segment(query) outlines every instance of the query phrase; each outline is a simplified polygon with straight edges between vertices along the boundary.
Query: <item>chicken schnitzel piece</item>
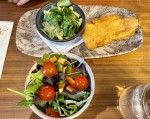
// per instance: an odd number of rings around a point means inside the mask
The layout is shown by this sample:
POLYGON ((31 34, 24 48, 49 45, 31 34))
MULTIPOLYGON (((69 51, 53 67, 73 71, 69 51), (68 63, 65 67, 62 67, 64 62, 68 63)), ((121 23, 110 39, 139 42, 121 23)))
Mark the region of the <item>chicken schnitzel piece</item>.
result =
POLYGON ((135 31, 138 27, 138 21, 137 19, 133 17, 123 18, 119 16, 111 15, 113 16, 109 15, 111 16, 106 16, 101 18, 97 18, 91 21, 93 22, 89 23, 91 22, 86 23, 84 33, 83 32, 82 37, 86 47, 90 50, 92 50, 97 47, 100 46, 104 46, 111 42, 112 40, 116 40, 127 39, 132 35, 136 32, 135 31))
POLYGON ((132 17, 127 17, 129 18, 124 18, 122 21, 122 22, 119 27, 118 29, 118 33, 117 31, 116 33, 112 35, 112 39, 117 40, 123 39, 127 39, 135 33, 135 31, 138 27, 138 20, 136 18, 132 17))

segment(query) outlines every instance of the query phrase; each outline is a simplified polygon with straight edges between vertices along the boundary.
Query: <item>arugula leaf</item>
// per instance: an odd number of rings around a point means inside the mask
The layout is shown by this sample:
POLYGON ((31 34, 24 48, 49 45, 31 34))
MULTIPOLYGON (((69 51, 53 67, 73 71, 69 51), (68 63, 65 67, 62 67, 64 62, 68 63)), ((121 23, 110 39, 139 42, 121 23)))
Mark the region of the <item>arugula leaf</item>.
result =
POLYGON ((65 116, 69 116, 77 112, 78 111, 78 107, 75 105, 67 105, 60 107, 63 112, 65 115, 65 116))
POLYGON ((56 101, 55 100, 52 102, 52 106, 55 111, 58 111, 58 106, 56 101))
POLYGON ((66 107, 68 110, 72 110, 68 112, 71 114, 69 115, 71 115, 78 111, 78 107, 75 105, 68 105, 70 106, 66 105, 66 107))
POLYGON ((60 107, 63 112, 65 116, 70 116, 69 113, 69 111, 64 108, 66 107, 62 108, 64 107, 60 107))
POLYGON ((49 103, 49 107, 54 110, 57 111, 58 111, 58 105, 56 99, 52 99, 54 100, 50 100, 49 103))

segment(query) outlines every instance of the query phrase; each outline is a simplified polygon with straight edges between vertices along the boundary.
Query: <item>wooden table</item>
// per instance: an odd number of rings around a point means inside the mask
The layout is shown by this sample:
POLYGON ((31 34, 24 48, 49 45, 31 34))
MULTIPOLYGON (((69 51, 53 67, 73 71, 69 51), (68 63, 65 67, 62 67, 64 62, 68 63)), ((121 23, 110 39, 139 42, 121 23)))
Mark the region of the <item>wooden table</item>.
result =
MULTIPOLYGON (((150 24, 150 0, 73 0, 71 1, 77 4, 96 5, 101 5, 114 6, 126 8, 131 10, 136 13, 139 19, 140 23, 142 27, 144 39, 143 43, 139 49, 130 53, 119 56, 112 57, 106 58, 94 59, 86 60, 91 67, 93 71, 95 78, 96 85, 95 94, 93 99, 90 105, 86 111, 77 118, 92 119, 123 119, 120 113, 117 109, 118 103, 118 91, 116 86, 131 86, 129 85, 148 83, 150 82, 150 30, 149 32, 150 24)), ((16 46, 15 41, 16 28, 18 21, 22 14, 29 10, 35 9, 40 7, 52 1, 48 0, 34 0, 23 6, 19 7, 14 4, 10 4, 5 0, 0 0, 0 21, 4 20, 5 21, 14 21, 14 25, 10 41, 3 71, 2 79, 0 81, 0 119, 39 119, 39 117, 30 110, 29 107, 20 107, 16 104, 23 98, 19 96, 6 90, 7 87, 15 89, 22 91, 24 90, 24 83, 28 72, 33 63, 37 58, 23 54, 18 50, 16 46)))

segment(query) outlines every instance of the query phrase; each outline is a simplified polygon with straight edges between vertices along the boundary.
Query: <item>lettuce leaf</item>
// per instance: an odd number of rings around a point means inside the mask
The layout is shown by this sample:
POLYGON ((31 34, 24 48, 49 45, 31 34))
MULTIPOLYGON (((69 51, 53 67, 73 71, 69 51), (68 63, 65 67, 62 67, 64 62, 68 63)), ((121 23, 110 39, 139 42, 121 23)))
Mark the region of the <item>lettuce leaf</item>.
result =
POLYGON ((44 60, 50 59, 51 55, 49 54, 44 54, 42 58, 37 60, 37 64, 42 65, 43 67, 44 63, 44 60))
POLYGON ((34 103, 33 100, 23 100, 19 102, 18 105, 19 106, 28 106, 33 104, 34 103))
POLYGON ((42 82, 43 76, 43 75, 41 71, 40 69, 38 72, 34 73, 31 74, 30 81, 25 90, 24 89, 24 93, 22 93, 18 91, 13 90, 13 89, 8 88, 6 89, 17 94, 25 98, 25 99, 18 103, 18 105, 22 106, 26 106, 29 105, 29 107, 32 103, 33 105, 33 97, 37 91, 40 86, 44 84, 42 82))
POLYGON ((71 4, 70 0, 59 0, 57 4, 57 6, 61 7, 70 6, 71 4))

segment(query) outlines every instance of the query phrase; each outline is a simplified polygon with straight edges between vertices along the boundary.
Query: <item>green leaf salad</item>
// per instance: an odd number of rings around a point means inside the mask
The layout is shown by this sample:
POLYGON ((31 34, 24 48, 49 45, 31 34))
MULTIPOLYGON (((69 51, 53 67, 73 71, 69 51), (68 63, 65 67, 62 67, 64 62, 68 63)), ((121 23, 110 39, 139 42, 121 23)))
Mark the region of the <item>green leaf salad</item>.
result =
POLYGON ((61 0, 57 3, 56 7, 55 5, 53 6, 48 10, 44 10, 44 14, 43 25, 44 28, 42 30, 49 38, 54 39, 60 39, 58 40, 68 39, 75 36, 80 27, 82 23, 82 19, 79 14, 75 11, 74 12, 74 8, 71 6, 71 2, 68 0, 61 0))
POLYGON ((90 88, 90 80, 84 64, 75 59, 67 57, 66 55, 58 54, 44 54, 43 57, 36 62, 36 66, 31 72, 30 76, 29 81, 23 93, 21 93, 12 89, 8 88, 8 90, 18 94, 24 97, 24 99, 17 104, 20 106, 32 106, 33 104, 40 110, 46 114, 52 117, 67 117, 72 115, 79 111, 89 99, 91 89, 90 88))

